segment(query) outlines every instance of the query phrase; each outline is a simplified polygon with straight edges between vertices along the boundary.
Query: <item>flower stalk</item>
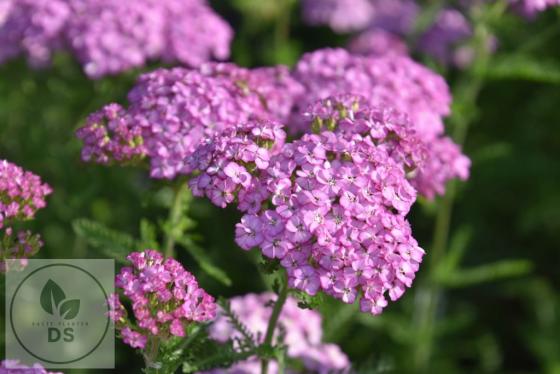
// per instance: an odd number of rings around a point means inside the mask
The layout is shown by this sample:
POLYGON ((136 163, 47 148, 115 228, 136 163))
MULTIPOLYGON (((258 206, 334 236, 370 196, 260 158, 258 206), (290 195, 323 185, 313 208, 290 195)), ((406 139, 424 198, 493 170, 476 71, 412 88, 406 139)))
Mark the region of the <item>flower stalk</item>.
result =
MULTIPOLYGON (((283 275, 283 283, 279 291, 278 298, 275 303, 273 309, 271 316, 269 320, 264 341, 264 346, 270 346, 272 343, 272 341, 277 324, 283 307, 287 299, 289 288, 286 281, 283 275)), ((268 370, 269 358, 263 358, 261 362, 261 374, 267 374, 268 370)))

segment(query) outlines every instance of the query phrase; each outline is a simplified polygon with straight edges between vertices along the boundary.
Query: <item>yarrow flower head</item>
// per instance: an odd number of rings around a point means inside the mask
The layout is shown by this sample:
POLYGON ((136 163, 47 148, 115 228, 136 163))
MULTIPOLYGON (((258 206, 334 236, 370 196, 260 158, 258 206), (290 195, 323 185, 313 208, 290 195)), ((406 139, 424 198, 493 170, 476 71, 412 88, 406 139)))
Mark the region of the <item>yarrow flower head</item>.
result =
POLYGON ((281 125, 270 122, 250 122, 229 128, 200 145, 189 160, 190 169, 199 173, 189 181, 189 185, 195 196, 206 196, 217 206, 224 207, 237 199, 239 210, 253 212, 258 211, 262 202, 267 198, 266 190, 259 179, 260 173, 269 167, 271 157, 284 145, 285 133, 281 125))
MULTIPOLYGON (((330 96, 344 94, 355 94, 364 96, 371 106, 391 107, 408 114, 420 135, 429 136, 443 132, 443 123, 442 118, 450 113, 451 95, 445 80, 440 76, 405 56, 389 56, 373 57, 353 55, 342 49, 322 49, 304 55, 297 64, 294 71, 294 77, 300 81, 306 89, 305 101, 300 99, 296 112, 301 113, 312 103, 330 96)), ((300 120, 299 126, 306 126, 300 120)))
POLYGON ((370 0, 302 0, 303 14, 304 18, 307 23, 313 25, 327 25, 337 32, 341 33, 358 30, 365 28, 371 21, 375 12, 373 4, 370 0))
POLYGON ((374 28, 363 32, 359 34, 351 40, 348 46, 348 50, 352 53, 361 55, 376 56, 391 55, 391 54, 407 56, 408 54, 408 48, 405 42, 398 36, 392 33, 379 29, 374 28))
MULTIPOLYGON (((437 152, 445 147, 432 147, 433 142, 450 142, 444 138, 443 118, 450 113, 451 96, 447 85, 442 77, 404 56, 386 56, 376 57, 352 55, 343 49, 323 49, 304 55, 296 66, 293 75, 305 86, 307 95, 299 100, 294 111, 294 119, 290 123, 292 131, 309 131, 310 128, 306 118, 300 114, 305 113, 307 107, 318 100, 343 93, 363 96, 369 105, 380 108, 393 108, 402 113, 407 114, 417 135, 426 145, 426 163, 430 163, 430 158, 443 159, 437 152)), ((432 161, 433 168, 425 170, 440 175, 436 178, 439 183, 436 188, 428 183, 414 183, 419 192, 425 196, 433 196, 435 192, 444 190, 445 182, 460 175, 465 176, 465 172, 449 168, 441 170, 434 169, 440 164, 432 161)), ((461 160, 453 160, 452 165, 465 165, 466 158, 459 152, 454 154, 461 160)), ((426 174, 421 179, 426 182, 431 179, 432 175, 426 174)))
POLYGON ((351 136, 357 134, 363 137, 370 138, 375 145, 382 148, 398 163, 403 164, 407 172, 412 172, 422 167, 426 156, 426 147, 409 120, 407 115, 390 108, 371 107, 364 97, 355 95, 338 95, 319 101, 309 107, 302 115, 310 122, 313 132, 320 132, 324 129, 351 136))
MULTIPOLYGON (((288 297, 279 317, 277 330, 273 340, 273 344, 281 343, 279 330, 286 332, 282 342, 288 346, 287 354, 290 359, 301 361, 306 370, 318 373, 325 373, 338 372, 348 368, 350 364, 347 357, 337 345, 322 343, 322 321, 319 313, 312 310, 299 308, 296 299, 288 297)), ((271 293, 249 294, 230 299, 231 309, 254 337, 264 338, 272 310, 271 304, 277 296, 271 293)), ((237 330, 231 324, 225 315, 219 313, 217 318, 210 328, 210 337, 218 341, 223 342, 231 339, 242 338, 237 330)), ((230 372, 260 373, 260 361, 256 358, 251 358, 233 366, 226 371, 219 369, 208 372, 215 374, 230 372)), ((270 372, 277 372, 276 362, 271 362, 270 372)))
POLYGON ((457 47, 472 35, 472 28, 465 16, 458 10, 449 8, 441 10, 437 16, 435 21, 425 33, 421 37, 419 41, 419 49, 431 56, 441 63, 447 65, 453 64, 463 66, 466 61, 461 61, 462 57, 461 49, 457 47))
POLYGON ((28 258, 32 256, 41 248, 43 244, 38 234, 33 234, 26 230, 15 231, 11 225, 34 218, 36 211, 46 206, 46 198, 52 191, 49 185, 43 183, 40 177, 16 165, 5 160, 0 160, 0 273, 12 269, 18 269, 25 266, 28 258), (8 263, 6 259, 17 260, 8 263))
POLYGON ((72 11, 67 0, 9 0, 4 2, 0 6, 5 8, 0 10, 0 63, 12 58, 16 57, 20 54, 25 54, 32 66, 40 67, 49 63, 52 53, 63 45, 63 41, 61 35, 72 11))
POLYGON ((17 271, 26 267, 28 262, 28 258, 34 256, 40 249, 43 245, 40 235, 31 233, 29 230, 20 230, 16 232, 12 227, 8 227, 1 233, 0 242, 0 273, 4 273, 10 271, 17 271))
POLYGON ((17 360, 7 359, 9 360, 3 360, 0 364, 0 373, 3 374, 62 374, 62 372, 51 372, 44 369, 41 365, 37 363, 30 367, 26 365, 22 364, 17 360))
POLYGON ((89 77, 98 78, 108 74, 115 74, 131 68, 143 66, 149 60, 160 59, 166 62, 176 62, 195 67, 214 58, 222 60, 229 56, 229 48, 233 35, 231 27, 211 9, 205 0, 100 0, 10 0, 4 16, 0 18, 0 63, 21 54, 25 54, 32 65, 44 65, 49 62, 53 53, 58 50, 68 50, 77 57, 89 77))
POLYGON ((197 70, 176 69, 161 69, 141 76, 137 84, 129 94, 130 105, 126 109, 117 104, 111 104, 90 116, 84 126, 76 134, 85 143, 81 154, 84 160, 106 164, 112 162, 126 163, 147 158, 151 165, 151 177, 172 179, 179 174, 185 174, 191 172, 186 161, 203 139, 219 133, 229 127, 254 119, 283 118, 289 115, 295 97, 288 93, 298 93, 304 89, 289 76, 285 67, 263 68, 251 70, 238 67, 232 64, 221 64, 207 63, 197 70))
POLYGON ((49 186, 42 182, 40 177, 16 165, 5 160, 0 160, 0 228, 7 224, 17 221, 32 219, 38 209, 44 208, 46 205, 45 197, 53 191, 49 186))
POLYGON ((269 197, 268 204, 260 204, 260 209, 247 213, 236 227, 236 241, 242 249, 260 248, 264 256, 278 260, 287 271, 289 286, 312 295, 322 291, 347 303, 352 303, 359 299, 363 311, 378 314, 386 304, 385 293, 393 300, 398 299, 411 284, 424 252, 411 235, 410 227, 405 217, 416 198, 416 192, 406 178, 404 163, 411 157, 402 152, 397 133, 388 130, 383 137, 382 130, 394 126, 387 120, 392 117, 372 112, 370 118, 360 116, 356 122, 364 127, 365 136, 355 131, 323 131, 319 134, 306 134, 300 139, 285 145, 279 154, 273 156, 266 171, 260 179, 269 197), (368 120, 372 128, 367 132, 368 120), (388 121, 381 125, 374 122, 388 121))
POLYGON ((116 294, 111 295, 108 301, 110 308, 109 316, 114 320, 124 342, 134 348, 143 349, 150 337, 156 336, 161 339, 166 340, 173 336, 183 337, 186 333, 186 329, 190 324, 204 322, 214 319, 216 314, 216 305, 213 297, 209 295, 200 287, 192 274, 185 270, 179 262, 171 258, 165 259, 162 254, 154 250, 146 250, 142 252, 133 252, 127 258, 133 266, 123 268, 116 278, 116 285, 130 302, 135 319, 135 323, 128 319, 126 310, 119 298, 116 294))
POLYGON ((306 22, 311 25, 326 25, 332 28, 335 32, 342 33, 353 31, 359 31, 371 27, 381 28, 383 30, 401 34, 408 32, 411 28, 418 12, 418 7, 414 0, 304 0, 302 5, 303 17, 306 22))

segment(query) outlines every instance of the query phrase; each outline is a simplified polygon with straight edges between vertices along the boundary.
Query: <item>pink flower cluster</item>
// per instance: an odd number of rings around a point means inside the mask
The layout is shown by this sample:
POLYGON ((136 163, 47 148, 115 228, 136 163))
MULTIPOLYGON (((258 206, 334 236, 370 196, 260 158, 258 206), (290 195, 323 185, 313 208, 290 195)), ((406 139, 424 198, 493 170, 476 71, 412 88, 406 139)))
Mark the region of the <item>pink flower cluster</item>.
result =
POLYGON ((411 28, 418 12, 418 7, 414 0, 303 0, 302 5, 303 17, 306 22, 311 25, 327 25, 337 32, 342 33, 361 30, 371 27, 379 27, 392 32, 401 32, 411 28))
POLYGON ((133 267, 124 267, 116 278, 116 285, 130 301, 135 319, 135 325, 126 317, 126 310, 115 293, 109 298, 110 314, 120 332, 124 342, 134 348, 144 348, 149 337, 154 336, 166 339, 172 336, 185 337, 185 328, 192 323, 208 321, 214 319, 216 314, 216 305, 213 297, 209 295, 200 287, 192 274, 185 270, 179 262, 171 258, 165 259, 162 254, 154 250, 146 250, 142 252, 133 252, 127 258, 131 263, 133 267))
POLYGON ((233 32, 227 23, 213 12, 205 0, 9 0, 4 16, 0 18, 0 62, 24 53, 32 65, 46 65, 50 60, 53 52, 64 49, 76 55, 88 76, 96 78, 109 74, 115 74, 131 68, 143 66, 148 60, 161 59, 166 62, 178 62, 191 66, 197 66, 213 58, 224 59, 228 58, 233 32))
POLYGON ((446 65, 455 64, 464 65, 463 61, 457 61, 461 56, 455 48, 458 44, 467 40, 472 34, 472 29, 470 24, 463 14, 458 10, 449 8, 441 10, 437 16, 433 24, 420 38, 418 48, 433 57, 439 62, 446 65))
POLYGON ((36 254, 43 245, 40 235, 36 234, 32 234, 29 230, 21 230, 16 233, 11 226, 4 230, 3 236, 0 239, 0 273, 5 273, 12 270, 17 271, 26 267, 28 262, 28 258, 36 254))
MULTIPOLYGON (((299 308, 294 298, 288 297, 278 320, 278 326, 283 328, 286 334, 283 342, 288 346, 288 358, 301 361, 306 371, 317 373, 329 373, 341 371, 349 367, 349 360, 337 345, 322 343, 322 323, 320 314, 312 310, 299 308)), ((238 316, 240 321, 246 326, 254 336, 259 336, 263 339, 267 328, 267 324, 272 312, 270 304, 277 297, 271 293, 262 294, 248 294, 244 296, 235 297, 230 300, 232 311, 238 316)), ((233 338, 241 338, 239 332, 234 329, 225 316, 218 314, 216 321, 210 326, 210 335, 213 339, 223 342, 233 338)), ((226 370, 220 369, 209 372, 215 374, 236 372, 250 374, 260 374, 260 363, 258 359, 252 358, 246 361, 237 364, 226 370)), ((276 362, 271 362, 269 373, 277 372, 276 362)), ((272 343, 277 343, 279 329, 277 329, 272 343)))
POLYGON ((348 49, 351 53, 363 55, 375 56, 392 55, 392 54, 404 56, 408 55, 408 48, 406 44, 399 36, 381 29, 371 29, 359 34, 353 38, 348 45, 348 49))
POLYGON ((0 160, 0 228, 15 221, 31 219, 33 218, 37 210, 46 206, 45 198, 53 191, 49 186, 42 182, 40 177, 16 165, 5 160, 0 160))
POLYGON ((39 235, 23 230, 16 232, 10 225, 20 221, 28 220, 33 218, 37 210, 46 206, 46 197, 53 191, 47 184, 42 182, 40 177, 16 165, 5 160, 0 160, 0 229, 3 229, 0 233, 0 272, 19 269, 26 266, 28 258, 36 254, 43 244, 39 235), (5 259, 12 259, 17 261, 9 263, 5 259))
POLYGON ((265 256, 279 260, 287 272, 289 285, 312 295, 322 291, 347 303, 353 303, 359 298, 362 311, 377 314, 387 305, 385 294, 396 301, 411 284, 424 253, 412 236, 410 226, 405 217, 416 198, 416 192, 406 178, 405 169, 413 170, 422 160, 422 146, 415 141, 413 132, 407 128, 406 118, 397 113, 368 109, 356 112, 338 102, 334 105, 328 100, 328 108, 312 119, 318 129, 327 128, 319 134, 306 134, 300 139, 285 145, 278 154, 272 157, 265 172, 261 173, 260 184, 263 192, 254 192, 270 198, 266 204, 254 204, 259 210, 251 209, 236 227, 236 241, 242 249, 260 248, 265 256), (334 108, 340 113, 338 117, 319 117, 334 108))
POLYGON ((451 96, 445 79, 405 56, 390 56, 374 57, 353 55, 342 49, 323 49, 304 55, 296 65, 293 75, 305 86, 307 95, 298 101, 295 111, 295 119, 289 124, 294 131, 309 131, 309 123, 299 114, 304 112, 306 107, 319 99, 342 93, 362 95, 371 106, 378 107, 390 107, 408 115, 418 135, 426 145, 427 152, 426 163, 433 166, 419 171, 419 173, 436 173, 437 177, 432 178, 431 174, 420 176, 415 180, 414 185, 422 195, 432 198, 436 192, 444 191, 446 181, 455 178, 468 176, 469 161, 460 151, 457 146, 444 136, 443 117, 450 113, 451 96), (457 159, 450 163, 458 168, 438 168, 442 160, 450 155, 456 155, 457 159), (436 180, 438 185, 420 183, 427 180, 436 180), (442 144, 433 146, 436 142, 442 144))
POLYGON ((0 364, 0 374, 62 374, 62 372, 50 372, 45 369, 39 364, 35 364, 30 367, 26 365, 22 364, 17 360, 13 360, 7 359, 9 360, 3 360, 0 364))
POLYGON ((189 160, 190 168, 200 173, 188 182, 194 196, 207 196, 214 204, 223 208, 237 198, 238 208, 243 211, 255 212, 259 210, 262 202, 267 199, 266 187, 262 186, 259 177, 261 172, 269 167, 271 156, 278 151, 284 145, 285 135, 281 125, 270 122, 252 122, 232 127, 225 130, 197 148, 189 160))
POLYGON ((128 162, 148 157, 151 164, 151 177, 172 179, 177 175, 191 172, 186 161, 204 138, 219 133, 228 127, 254 119, 277 118, 282 119, 289 115, 294 102, 303 89, 296 81, 289 76, 287 68, 281 66, 249 70, 230 64, 207 63, 196 70, 188 70, 180 68, 158 70, 141 76, 128 96, 130 104, 126 109, 116 104, 111 104, 90 116, 85 126, 78 130, 77 135, 84 143, 82 158, 86 161, 93 161, 106 164, 113 161, 128 162))

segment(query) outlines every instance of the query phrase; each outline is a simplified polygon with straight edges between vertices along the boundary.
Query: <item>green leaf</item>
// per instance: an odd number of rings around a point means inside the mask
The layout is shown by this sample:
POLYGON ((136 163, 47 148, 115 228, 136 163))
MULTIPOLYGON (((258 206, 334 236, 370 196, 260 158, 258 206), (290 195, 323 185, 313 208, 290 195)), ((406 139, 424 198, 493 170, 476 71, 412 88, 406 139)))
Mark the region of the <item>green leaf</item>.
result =
POLYGON ((532 263, 526 260, 505 260, 468 269, 458 269, 453 272, 445 273, 436 273, 435 280, 446 287, 465 287, 473 285, 497 280, 525 275, 531 272, 533 267, 532 263))
POLYGON ((73 221, 72 225, 74 230, 77 235, 87 241, 87 243, 104 255, 114 259, 120 262, 126 262, 126 256, 131 252, 137 249, 138 244, 133 238, 133 237, 125 233, 110 229, 100 223, 86 219, 78 219, 73 221))
POLYGON ((508 56, 496 57, 491 64, 485 71, 486 78, 499 80, 506 79, 523 80, 543 83, 560 84, 560 64, 554 61, 538 59, 527 55, 519 55, 515 56, 508 56))
POLYGON ((46 283, 41 292, 40 299, 40 303, 43 309, 49 314, 53 315, 53 311, 57 309, 60 302, 66 298, 64 293, 60 286, 50 279, 46 283))
POLYGON ((197 245, 194 241, 187 237, 181 237, 178 241, 185 250, 191 255, 201 268, 204 271, 210 276, 226 286, 231 286, 232 282, 226 272, 219 267, 213 263, 213 261, 203 248, 197 245))
POLYGON ((76 317, 80 309, 80 300, 76 299, 71 299, 73 300, 67 300, 61 303, 59 311, 59 315, 63 317, 64 319, 69 320, 70 320, 76 317))
POLYGON ((244 345, 252 347, 256 346, 254 337, 247 326, 241 321, 235 312, 231 309, 231 305, 228 299, 221 298, 218 300, 218 304, 221 308, 221 311, 231 325, 240 333, 244 340, 244 345))

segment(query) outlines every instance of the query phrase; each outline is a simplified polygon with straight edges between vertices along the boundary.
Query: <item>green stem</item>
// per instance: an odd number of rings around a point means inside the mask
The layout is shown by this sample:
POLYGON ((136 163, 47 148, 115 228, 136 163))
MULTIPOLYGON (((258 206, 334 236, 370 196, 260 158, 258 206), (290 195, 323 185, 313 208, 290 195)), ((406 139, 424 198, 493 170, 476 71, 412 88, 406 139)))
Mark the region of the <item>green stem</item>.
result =
POLYGON ((181 219, 184 212, 184 202, 189 196, 190 190, 182 183, 177 187, 169 213, 168 219, 166 224, 167 226, 167 232, 164 247, 164 253, 166 257, 174 257, 175 253, 174 249, 177 237, 181 235, 183 230, 180 224, 181 219))
POLYGON ((288 43, 290 37, 291 19, 291 14, 293 1, 289 0, 278 0, 279 12, 274 27, 274 56, 276 61, 282 63, 291 63, 294 61, 287 61, 284 55, 285 48, 288 43))
POLYGON ((143 371, 147 374, 159 374, 159 370, 160 366, 156 361, 158 357, 159 349, 159 342, 157 337, 152 337, 148 339, 146 348, 144 352, 145 370, 143 371))
MULTIPOLYGON (((288 294, 289 286, 288 288, 287 282, 284 281, 277 300, 274 305, 274 306, 268 325, 263 345, 266 346, 271 346, 273 337, 278 320, 283 307, 286 301, 288 294)), ((263 358, 261 362, 261 374, 267 374, 268 370, 268 365, 269 361, 268 358, 263 358)))
POLYGON ((280 5, 280 9, 279 16, 276 21, 274 33, 275 43, 277 49, 281 47, 289 38, 290 31, 291 15, 290 16, 291 9, 291 5, 289 0, 279 0, 280 5))
MULTIPOLYGON (((179 345, 176 350, 184 352, 190 345, 192 343, 199 337, 204 330, 204 328, 200 326, 196 326, 190 333, 179 345)), ((169 373, 175 373, 180 366, 182 365, 185 353, 182 353, 176 362, 170 364, 169 373)))

